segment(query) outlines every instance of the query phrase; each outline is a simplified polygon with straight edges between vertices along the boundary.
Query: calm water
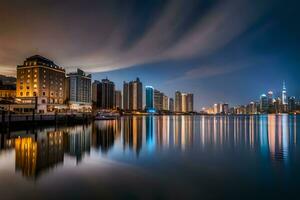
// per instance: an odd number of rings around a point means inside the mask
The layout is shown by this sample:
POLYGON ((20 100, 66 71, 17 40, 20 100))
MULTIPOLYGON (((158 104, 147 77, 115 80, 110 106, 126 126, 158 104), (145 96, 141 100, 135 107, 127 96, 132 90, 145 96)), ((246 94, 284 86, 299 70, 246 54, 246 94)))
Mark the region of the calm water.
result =
POLYGON ((0 152, 0 199, 13 199, 26 198, 37 199, 96 198, 159 199, 217 199, 221 198, 234 199, 285 199, 299 196, 300 178, 300 125, 299 116, 289 115, 264 115, 262 116, 194 116, 125 117, 120 120, 110 121, 99 121, 83 126, 43 128, 32 130, 13 132, 1 135, 0 152))

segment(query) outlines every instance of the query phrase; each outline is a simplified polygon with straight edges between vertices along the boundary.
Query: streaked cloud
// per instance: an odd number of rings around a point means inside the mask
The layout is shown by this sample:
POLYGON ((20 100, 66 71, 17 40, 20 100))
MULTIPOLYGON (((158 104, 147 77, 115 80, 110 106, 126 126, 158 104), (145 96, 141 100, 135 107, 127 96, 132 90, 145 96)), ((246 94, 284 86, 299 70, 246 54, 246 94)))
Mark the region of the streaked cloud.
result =
MULTIPOLYGON (((0 10, 1 26, 6 28, 0 30, 0 66, 2 73, 11 74, 15 69, 16 65, 22 63, 23 59, 33 54, 41 54, 55 60, 58 64, 72 71, 74 67, 80 67, 90 72, 100 72, 121 69, 147 63, 151 63, 168 60, 182 60, 196 57, 205 58, 219 50, 241 35, 245 31, 259 18, 266 8, 260 1, 238 0, 212 1, 210 6, 201 6, 202 2, 193 0, 189 1, 174 0, 170 1, 149 1, 148 3, 164 4, 157 7, 145 14, 151 19, 146 28, 141 19, 139 23, 135 23, 137 19, 144 16, 135 15, 133 8, 137 2, 131 1, 126 2, 115 0, 112 1, 90 1, 87 5, 86 1, 46 1, 42 3, 38 1, 11 1, 1 2, 0 10), (131 42, 128 38, 136 34, 132 28, 133 24, 144 31, 131 42), (198 12, 203 12, 193 19, 189 18, 191 12, 184 12, 184 8, 189 11, 198 12), (195 21, 193 26, 184 26, 187 20, 195 21), (200 5, 201 10, 192 10, 195 4, 200 5)), ((221 73, 217 67, 216 69, 207 69, 207 74, 221 73)))

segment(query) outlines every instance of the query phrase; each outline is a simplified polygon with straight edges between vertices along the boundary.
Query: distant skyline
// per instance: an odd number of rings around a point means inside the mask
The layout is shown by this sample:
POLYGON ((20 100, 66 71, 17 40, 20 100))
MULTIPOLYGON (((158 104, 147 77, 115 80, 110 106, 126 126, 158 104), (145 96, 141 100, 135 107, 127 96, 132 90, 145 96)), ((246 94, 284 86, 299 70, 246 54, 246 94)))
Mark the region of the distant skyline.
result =
POLYGON ((35 54, 39 54, 53 60, 57 64, 71 71, 78 67, 93 74, 93 79, 102 79, 106 77, 116 83, 116 89, 122 89, 123 80, 129 81, 139 77, 144 85, 150 85, 173 98, 176 90, 194 93, 195 110, 199 111, 204 106, 219 102, 227 102, 231 105, 245 104, 252 100, 258 100, 260 95, 271 89, 276 97, 282 88, 282 82, 286 81, 288 95, 300 97, 300 82, 298 76, 300 72, 300 62, 299 58, 300 48, 300 29, 298 25, 300 17, 298 10, 300 3, 296 1, 264 0, 212 0, 208 1, 192 0, 162 0, 124 1, 118 0, 96 1, 52 1, 48 0, 40 1, 9 1, 5 0, 0 2, 0 17, 1 21, 0 40, 0 74, 15 75, 16 66, 22 63, 25 58, 35 54))

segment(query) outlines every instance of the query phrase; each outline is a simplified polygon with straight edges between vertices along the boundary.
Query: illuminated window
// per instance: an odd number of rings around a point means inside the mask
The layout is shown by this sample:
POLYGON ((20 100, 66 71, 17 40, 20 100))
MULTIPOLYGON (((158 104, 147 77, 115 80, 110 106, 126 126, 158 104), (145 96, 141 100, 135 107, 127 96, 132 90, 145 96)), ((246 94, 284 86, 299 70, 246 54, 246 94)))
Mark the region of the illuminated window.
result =
POLYGON ((34 84, 34 88, 37 88, 37 84, 34 84))

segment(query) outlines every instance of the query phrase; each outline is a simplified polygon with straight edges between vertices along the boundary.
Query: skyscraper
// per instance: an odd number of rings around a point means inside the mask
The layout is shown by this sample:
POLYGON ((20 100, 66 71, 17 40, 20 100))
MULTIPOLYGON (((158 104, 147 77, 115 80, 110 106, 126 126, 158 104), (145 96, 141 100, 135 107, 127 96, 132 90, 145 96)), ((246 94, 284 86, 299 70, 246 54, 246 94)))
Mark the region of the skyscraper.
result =
POLYGON ((175 93, 175 112, 182 112, 182 97, 181 92, 177 91, 175 93))
POLYGON ((180 111, 185 112, 187 112, 187 94, 186 93, 182 93, 181 95, 182 99, 182 107, 181 105, 182 110, 180 111))
POLYGON ((142 107, 143 105, 143 91, 142 84, 139 79, 138 77, 135 81, 133 81, 129 82, 129 110, 134 111, 139 111, 143 109, 142 107))
POLYGON ((167 111, 169 110, 169 100, 168 96, 167 96, 163 94, 162 105, 162 110, 167 111))
POLYGON ((102 86, 100 81, 96 80, 92 83, 92 102, 94 107, 99 108, 101 107, 102 93, 102 86))
POLYGON ((263 93, 260 97, 260 111, 261 113, 265 113, 268 112, 269 108, 268 103, 268 99, 266 95, 264 94, 263 93))
POLYGON ((155 89, 154 92, 154 107, 156 110, 157 111, 161 111, 163 108, 163 93, 162 93, 158 90, 155 89))
POLYGON ((288 111, 290 112, 294 112, 296 108, 296 101, 294 96, 290 97, 288 99, 288 111))
POLYGON ((129 110, 129 83, 128 83, 124 81, 123 84, 123 109, 125 110, 129 110))
POLYGON ((154 107, 154 88, 151 86, 147 86, 145 87, 146 89, 146 110, 149 111, 153 111, 154 107))
POLYGON ((42 112, 53 111, 55 105, 64 104, 66 99, 65 86, 65 70, 57 65, 52 61, 39 55, 35 55, 25 59, 23 65, 17 66, 17 78, 16 97, 21 100, 22 103, 36 104, 38 106, 36 108, 38 112, 42 112))
POLYGON ((121 91, 117 90, 115 92, 115 108, 118 109, 122 109, 122 95, 121 91))
POLYGON ((283 82, 282 97, 282 103, 283 105, 287 105, 288 104, 287 99, 287 94, 285 82, 283 82))
POLYGON ((79 69, 77 69, 77 72, 71 73, 68 74, 67 77, 69 88, 68 98, 70 103, 73 104, 91 104, 91 74, 87 75, 86 74, 85 72, 79 69))
POLYGON ((187 96, 187 112, 193 112, 194 110, 194 95, 192 93, 188 93, 187 96))
POLYGON ((101 108, 104 109, 114 109, 115 107, 115 87, 114 83, 106 78, 107 79, 102 79, 101 83, 102 89, 102 93, 101 98, 102 96, 101 103, 101 108))
POLYGON ((174 99, 173 98, 169 98, 169 110, 170 112, 174 112, 174 99))

